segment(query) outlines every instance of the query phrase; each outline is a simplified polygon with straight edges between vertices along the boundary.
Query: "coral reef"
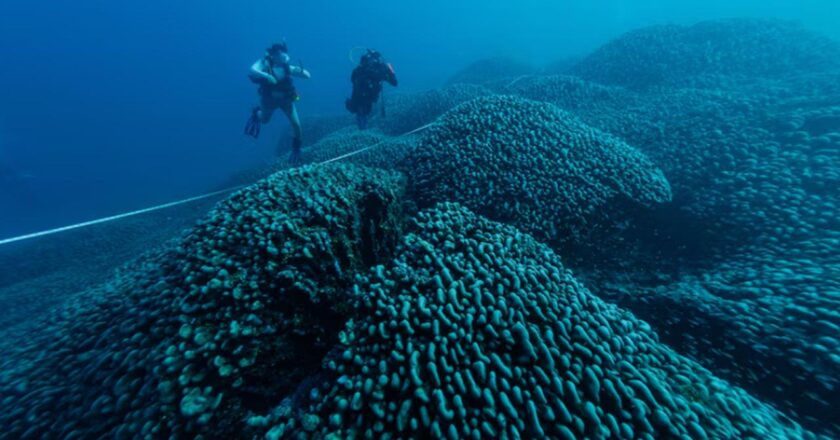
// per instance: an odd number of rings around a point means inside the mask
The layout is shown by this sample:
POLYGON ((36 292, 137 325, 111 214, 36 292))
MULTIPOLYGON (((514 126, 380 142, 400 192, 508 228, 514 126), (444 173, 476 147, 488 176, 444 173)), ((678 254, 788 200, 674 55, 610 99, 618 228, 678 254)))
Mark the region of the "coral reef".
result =
POLYGON ((355 286, 359 311, 344 331, 343 345, 324 361, 334 380, 310 387, 296 402, 288 402, 270 426, 267 438, 374 438, 387 435, 396 438, 746 438, 802 438, 810 436, 775 412, 659 343, 647 324, 597 298, 576 281, 550 249, 510 227, 487 221, 456 205, 448 203, 418 214, 415 227, 403 240, 393 261, 375 268, 355 286))
POLYGON ((393 173, 338 166, 282 172, 228 198, 173 248, 135 263, 109 284, 80 298, 42 322, 38 332, 23 341, 5 341, 0 377, 0 423, 10 438, 59 437, 192 437, 199 431, 229 438, 241 430, 243 411, 262 409, 273 396, 294 388, 335 342, 348 305, 335 297, 352 284, 353 274, 389 254, 399 235, 401 178, 393 173))
POLYGON ((491 219, 509 222, 541 239, 554 242, 579 241, 598 221, 599 216, 608 216, 616 212, 610 203, 621 197, 635 204, 648 205, 669 201, 671 196, 668 182, 656 166, 636 150, 613 137, 587 126, 571 115, 551 105, 507 96, 495 96, 476 99, 457 107, 446 114, 424 135, 420 146, 410 151, 405 163, 400 166, 410 177, 411 187, 419 206, 429 206, 440 201, 456 201, 491 219))
MULTIPOLYGON (((0 320, 7 329, 0 339, 0 437, 349 438, 795 438, 840 437, 835 408, 840 407, 840 214, 840 53, 839 44, 782 21, 726 20, 689 26, 660 26, 628 33, 582 60, 566 75, 548 75, 506 60, 484 60, 456 75, 445 89, 387 96, 386 117, 376 116, 371 131, 357 131, 346 116, 307 119, 303 168, 280 164, 251 174, 265 179, 225 200, 188 234, 137 259, 143 244, 125 245, 130 236, 102 230, 27 252, 40 263, 28 268, 12 255, 1 255, 0 298, 11 313, 0 320), (96 259, 71 245, 80 238, 107 248, 96 259), (102 286, 107 259, 132 261, 102 286), (17 326, 27 310, 60 304, 41 318, 17 326), (90 262, 96 274, 70 282, 62 278, 90 262), (60 272, 47 268, 69 256, 80 255, 78 264, 60 272), (366 148, 344 160, 354 165, 313 165, 366 148), (401 135, 431 122, 430 128, 409 136, 401 135), (41 286, 28 304, 24 294, 41 286)), ((149 238, 157 244, 174 235, 170 227, 149 238)), ((139 234, 155 225, 140 222, 139 234)))
MULTIPOLYGON (((836 406, 837 334, 823 323, 839 322, 831 311, 838 306, 832 274, 840 272, 834 246, 840 239, 836 191, 840 166, 837 108, 832 105, 840 97, 830 74, 815 72, 813 78, 802 75, 789 82, 754 82, 750 88, 722 92, 715 90, 659 90, 640 93, 561 76, 522 78, 502 89, 508 93, 549 102, 604 130, 616 134, 641 148, 667 176, 676 199, 651 225, 653 232, 600 230, 596 257, 568 247, 560 252, 583 271, 611 260, 631 269, 629 275, 616 265, 589 278, 592 285, 620 286, 598 292, 654 322, 666 341, 728 378, 785 409, 820 430, 831 423, 831 408, 836 406), (642 239, 653 255, 639 257, 620 243, 642 239), (718 333, 737 336, 738 343, 721 341, 709 328, 726 329, 718 333)), ((430 183, 457 188, 429 200, 459 200, 477 210, 464 197, 485 201, 483 214, 512 223, 545 239, 550 229, 535 222, 542 217, 529 212, 518 220, 499 216, 513 191, 499 189, 499 201, 488 197, 485 184, 511 170, 509 163, 472 180, 460 164, 447 168, 430 162, 430 183), (482 189, 469 195, 468 186, 482 189)), ((429 154, 436 146, 462 160, 472 144, 461 141, 457 131, 449 145, 426 139, 413 155, 429 154)), ((632 215, 618 211, 615 201, 603 206, 612 217, 633 221, 632 215)), ((411 176, 418 176, 424 169, 411 161, 399 167, 411 176)), ((545 217, 563 211, 545 210, 545 217)), ((536 170, 559 168, 532 166, 536 170)))
POLYGON ((47 321, 38 337, 7 348, 0 376, 0 416, 9 437, 70 436, 191 436, 234 437, 264 433, 269 438, 351 437, 389 432, 411 436, 515 437, 519 436, 652 438, 686 435, 702 439, 753 435, 768 438, 815 438, 780 414, 666 348, 644 322, 594 297, 576 280, 549 248, 511 227, 484 220, 454 203, 417 214, 410 230, 403 234, 401 180, 396 174, 346 165, 284 171, 230 197, 175 246, 129 266, 114 282, 87 295, 47 321))
POLYGON ((687 264, 679 276, 667 275, 654 284, 649 281, 650 272, 643 269, 622 279, 608 273, 598 276, 601 295, 630 309, 654 323, 663 341, 681 353, 713 368, 718 375, 742 386, 811 426, 834 432, 840 430, 834 415, 838 404, 837 391, 840 386, 837 374, 840 369, 840 314, 837 307, 840 302, 840 258, 835 251, 840 235, 834 234, 834 238, 816 239, 779 248, 750 249, 732 256, 710 267, 692 268, 687 264))
POLYGON ((592 81, 636 88, 643 88, 660 85, 685 86, 721 85, 720 76, 740 78, 750 82, 757 77, 783 77, 798 73, 840 67, 840 43, 807 31, 799 25, 782 21, 733 19, 703 22, 688 27, 675 25, 657 26, 632 31, 605 45, 587 57, 571 70, 573 74, 592 81))
MULTIPOLYGON (((840 98, 837 44, 785 24, 728 21, 698 25, 698 29, 714 30, 709 46, 725 46, 736 52, 717 51, 735 58, 757 53, 749 67, 735 59, 729 67, 691 63, 667 67, 669 78, 656 82, 660 87, 637 92, 615 89, 601 100, 581 99, 574 113, 587 123, 618 136, 639 148, 662 169, 672 186, 675 203, 650 226, 670 239, 651 242, 649 233, 628 237, 656 247, 655 255, 637 255, 627 250, 617 253, 620 266, 633 266, 627 273, 617 267, 587 278, 592 285, 613 286, 599 293, 653 322, 665 341, 757 395, 776 404, 805 424, 840 436, 832 409, 840 405, 837 395, 838 316, 831 311, 840 307, 835 274, 840 273, 840 262, 834 250, 840 238, 838 187, 840 172, 840 128, 837 117, 840 98), (660 86, 664 84, 695 87, 687 90, 660 86), (766 26, 759 33, 749 30, 751 26, 766 26)), ((682 46, 680 36, 634 44, 622 48, 628 58, 638 56, 640 50, 654 57, 662 51, 672 54, 664 60, 692 60, 691 46, 682 46)), ((553 86, 543 96, 563 107, 568 99, 553 86)), ((578 71, 588 78, 622 84, 586 72, 578 71)), ((639 35, 658 35, 662 29, 642 30, 639 35)), ((617 78, 632 78, 632 73, 613 71, 617 78)), ((612 43, 607 48, 618 51, 621 44, 612 43)), ((522 95, 538 99, 538 92, 522 95)))
POLYGON ((661 169, 671 185, 674 203, 656 209, 646 220, 624 215, 624 231, 613 230, 621 239, 598 242, 601 251, 596 257, 558 249, 595 286, 606 286, 597 292, 651 321, 666 341, 715 371, 765 398, 814 428, 840 435, 831 408, 837 408, 838 334, 834 326, 840 322, 832 310, 839 308, 836 280, 840 267, 834 248, 840 239, 837 190, 840 174, 840 110, 840 51, 837 43, 787 23, 741 20, 701 23, 692 27, 655 27, 633 32, 598 50, 573 70, 581 79, 564 76, 530 76, 502 86, 502 92, 550 103, 570 112, 590 126, 612 134, 637 147, 661 169))

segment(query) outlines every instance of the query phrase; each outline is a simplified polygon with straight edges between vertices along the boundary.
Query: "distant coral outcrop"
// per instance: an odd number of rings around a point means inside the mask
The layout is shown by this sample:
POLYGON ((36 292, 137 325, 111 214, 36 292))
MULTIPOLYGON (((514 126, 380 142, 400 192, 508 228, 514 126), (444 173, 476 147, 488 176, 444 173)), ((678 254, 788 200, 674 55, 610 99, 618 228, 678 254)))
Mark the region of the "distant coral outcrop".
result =
POLYGON ((597 50, 571 69, 571 73, 596 82, 639 88, 663 85, 669 86, 720 83, 722 75, 749 80, 757 77, 770 78, 787 77, 840 66, 840 44, 833 40, 810 32, 796 23, 774 20, 732 19, 702 22, 691 26, 670 25, 650 27, 632 31, 616 39, 597 50))

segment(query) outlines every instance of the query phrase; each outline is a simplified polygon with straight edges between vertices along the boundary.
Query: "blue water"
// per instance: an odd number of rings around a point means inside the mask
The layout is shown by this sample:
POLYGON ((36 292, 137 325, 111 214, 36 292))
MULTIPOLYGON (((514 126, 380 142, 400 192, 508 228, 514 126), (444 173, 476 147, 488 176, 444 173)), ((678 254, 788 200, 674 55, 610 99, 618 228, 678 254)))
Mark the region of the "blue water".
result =
POLYGON ((0 169, 8 176, 0 181, 0 237, 35 231, 192 195, 221 184, 231 174, 272 159, 284 122, 276 122, 258 143, 241 136, 242 124, 256 97, 245 75, 249 66, 269 43, 286 37, 295 60, 301 60, 314 76, 310 82, 299 81, 301 115, 341 113, 349 88, 349 50, 356 45, 379 48, 398 69, 402 90, 421 90, 437 86, 460 67, 487 56, 510 55, 537 65, 585 53, 624 31, 655 23, 686 23, 729 16, 778 17, 803 20, 811 29, 834 32, 840 5, 831 1, 665 1, 524 2, 435 1, 416 5, 384 1, 348 2, 317 1, 289 4, 267 1, 237 5, 226 2, 138 2, 129 4, 100 1, 67 2, 52 0, 37 2, 10 0, 0 3, 0 169))

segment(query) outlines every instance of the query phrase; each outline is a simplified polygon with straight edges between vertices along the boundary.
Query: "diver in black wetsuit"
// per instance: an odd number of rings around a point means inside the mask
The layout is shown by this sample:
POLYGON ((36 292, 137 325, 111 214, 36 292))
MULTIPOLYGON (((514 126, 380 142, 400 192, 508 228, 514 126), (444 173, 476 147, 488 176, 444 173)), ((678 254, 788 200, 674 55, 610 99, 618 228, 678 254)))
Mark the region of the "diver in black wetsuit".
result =
POLYGON ((351 98, 347 99, 345 105, 348 111, 356 115, 357 123, 360 129, 365 129, 374 104, 378 101, 382 88, 382 83, 386 81, 393 86, 397 86, 397 79, 392 65, 386 62, 378 51, 368 49, 358 65, 353 71, 351 77, 353 89, 351 98))

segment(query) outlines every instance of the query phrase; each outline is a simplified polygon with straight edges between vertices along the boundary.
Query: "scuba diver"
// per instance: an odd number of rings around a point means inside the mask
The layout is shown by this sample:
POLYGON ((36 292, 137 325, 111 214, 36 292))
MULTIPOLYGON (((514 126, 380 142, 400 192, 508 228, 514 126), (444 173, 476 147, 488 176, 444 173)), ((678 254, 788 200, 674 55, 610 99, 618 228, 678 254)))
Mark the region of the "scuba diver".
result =
POLYGON ((255 137, 259 136, 261 124, 265 124, 269 122, 274 112, 278 109, 282 110, 289 120, 292 130, 292 151, 290 157, 290 162, 298 162, 300 158, 302 142, 301 138, 302 134, 301 126, 295 103, 300 98, 293 83, 293 77, 308 79, 312 77, 310 72, 299 65, 291 65, 287 46, 285 42, 274 44, 268 48, 264 57, 253 64, 249 74, 251 81, 259 85, 260 105, 254 108, 245 128, 245 134, 255 137))
POLYGON ((352 71, 351 80, 353 86, 352 95, 345 103, 347 110, 356 115, 357 122, 359 129, 365 129, 374 104, 378 101, 382 88, 382 82, 386 81, 393 86, 397 87, 397 79, 393 66, 385 61, 380 53, 374 50, 368 49, 361 59, 359 65, 352 71))

